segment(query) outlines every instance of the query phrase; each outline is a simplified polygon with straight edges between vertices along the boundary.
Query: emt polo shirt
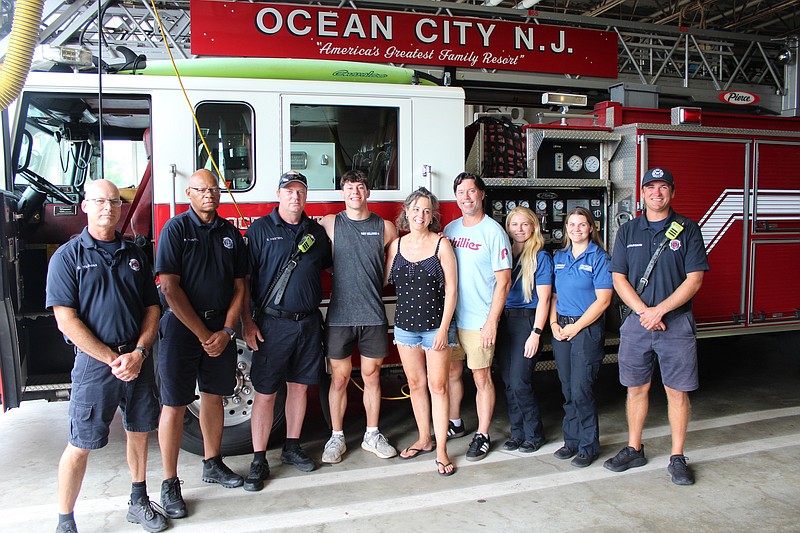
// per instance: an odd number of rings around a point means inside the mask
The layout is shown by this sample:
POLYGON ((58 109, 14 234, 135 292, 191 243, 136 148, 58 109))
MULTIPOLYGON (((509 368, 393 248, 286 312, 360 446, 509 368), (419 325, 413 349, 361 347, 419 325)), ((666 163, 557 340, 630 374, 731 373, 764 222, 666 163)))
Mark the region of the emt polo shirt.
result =
POLYGON ((113 255, 102 249, 88 232, 88 227, 79 235, 60 247, 51 258, 48 269, 46 293, 46 307, 61 306, 76 309, 80 319, 99 340, 108 345, 118 346, 136 340, 140 333, 141 324, 147 307, 160 304, 150 264, 143 251, 118 233, 115 238, 120 239, 120 246, 113 255))
POLYGON ((299 254, 296 268, 294 269, 279 305, 270 303, 269 307, 280 311, 292 313, 307 313, 316 309, 320 304, 322 297, 321 271, 332 266, 331 244, 323 227, 303 213, 300 223, 296 225, 289 224, 282 220, 276 207, 269 215, 259 218, 251 225, 246 234, 248 244, 251 275, 251 297, 254 311, 264 302, 272 283, 281 273, 306 232, 314 237, 315 242, 307 252, 299 254))
POLYGON ((566 250, 560 250, 555 253, 554 259, 555 286, 553 291, 557 294, 556 309, 557 313, 563 316, 581 316, 596 300, 595 289, 613 289, 613 283, 611 274, 608 269, 610 261, 605 251, 594 243, 590 241, 587 248, 576 259, 573 255, 571 246, 566 250))
POLYGON ((191 207, 188 211, 175 216, 166 223, 160 235, 156 261, 156 272, 176 275, 180 276, 180 284, 196 312, 201 312, 210 310, 227 311, 234 293, 234 279, 245 277, 248 273, 247 252, 241 233, 229 221, 218 216, 210 223, 203 223, 191 207))
MULTIPOLYGON (((685 279, 689 272, 710 270, 700 228, 696 222, 685 218, 684 228, 676 239, 670 241, 660 256, 649 278, 648 284, 640 297, 647 306, 652 307, 669 297, 685 279)), ((676 216, 671 208, 666 223, 657 231, 649 226, 645 213, 621 226, 617 235, 609 271, 626 275, 631 286, 635 288, 643 275, 655 250, 664 238, 665 233, 676 216)), ((686 306, 690 308, 691 302, 686 306)))
POLYGON ((548 252, 543 249, 538 251, 536 256, 537 266, 534 276, 534 287, 532 291, 530 302, 525 302, 522 287, 522 278, 519 276, 521 267, 518 256, 514 261, 514 268, 512 272, 512 285, 509 291, 505 305, 506 308, 526 308, 535 309, 538 304, 538 295, 536 291, 536 286, 551 286, 553 283, 553 262, 552 258, 548 252))

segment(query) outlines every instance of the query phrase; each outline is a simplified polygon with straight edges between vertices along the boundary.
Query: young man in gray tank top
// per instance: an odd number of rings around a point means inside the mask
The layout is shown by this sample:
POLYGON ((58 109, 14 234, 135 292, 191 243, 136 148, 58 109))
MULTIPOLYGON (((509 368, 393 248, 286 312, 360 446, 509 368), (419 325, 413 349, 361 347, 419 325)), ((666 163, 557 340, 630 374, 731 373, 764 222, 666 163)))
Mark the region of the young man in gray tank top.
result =
POLYGON ((394 457, 397 453, 378 429, 381 397, 380 376, 381 365, 388 351, 388 323, 382 298, 385 247, 397 237, 397 231, 394 224, 369 211, 367 203, 370 194, 365 173, 353 169, 341 176, 340 185, 346 209, 340 213, 327 215, 320 221, 333 244, 334 259, 332 295, 326 318, 326 348, 332 374, 329 398, 331 421, 333 432, 325 447, 322 458, 322 463, 339 463, 346 449, 343 427, 343 419, 347 403, 347 389, 352 369, 352 353, 357 343, 360 354, 361 375, 364 383, 363 400, 368 424, 360 447, 382 458, 394 457))

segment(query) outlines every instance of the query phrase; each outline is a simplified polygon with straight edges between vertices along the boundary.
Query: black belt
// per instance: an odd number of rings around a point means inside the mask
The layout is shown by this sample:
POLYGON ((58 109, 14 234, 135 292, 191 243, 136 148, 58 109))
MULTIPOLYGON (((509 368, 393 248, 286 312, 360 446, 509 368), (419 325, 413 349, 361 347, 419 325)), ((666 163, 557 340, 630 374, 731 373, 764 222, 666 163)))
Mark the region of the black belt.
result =
POLYGON ((296 321, 299 321, 307 317, 313 313, 313 311, 309 312, 305 312, 295 313, 279 311, 269 307, 265 307, 264 312, 268 315, 275 317, 289 319, 296 321))
POLYGON ((517 318, 518 317, 530 317, 535 315, 536 308, 505 308, 503 312, 504 316, 517 318))
POLYGON ((569 324, 574 324, 582 317, 578 316, 567 316, 558 314, 557 321, 560 326, 563 327, 569 324))
POLYGON ((116 353, 120 354, 131 353, 136 349, 137 343, 133 341, 122 345, 107 345, 110 349, 116 353))
POLYGON ((198 311, 198 315, 204 319, 207 320, 215 318, 222 315, 224 311, 222 310, 207 310, 205 311, 198 311))

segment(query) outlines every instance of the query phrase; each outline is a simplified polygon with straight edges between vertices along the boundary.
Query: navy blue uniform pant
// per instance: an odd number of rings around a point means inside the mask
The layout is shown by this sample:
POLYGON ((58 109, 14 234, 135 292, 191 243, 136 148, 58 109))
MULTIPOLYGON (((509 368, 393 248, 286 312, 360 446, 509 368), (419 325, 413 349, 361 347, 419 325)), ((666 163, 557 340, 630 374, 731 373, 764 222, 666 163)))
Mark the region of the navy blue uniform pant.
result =
POLYGON ((582 330, 570 341, 560 341, 553 339, 553 350, 564 399, 564 415, 562 426, 565 446, 589 456, 597 456, 600 450, 598 417, 593 391, 593 386, 604 356, 604 322, 602 318, 582 330))
POLYGON ((529 441, 538 444, 544 443, 545 438, 539 405, 532 383, 537 356, 529 359, 524 357, 524 346, 534 327, 534 316, 522 317, 502 316, 498 328, 495 357, 505 387, 511 431, 511 438, 529 441))

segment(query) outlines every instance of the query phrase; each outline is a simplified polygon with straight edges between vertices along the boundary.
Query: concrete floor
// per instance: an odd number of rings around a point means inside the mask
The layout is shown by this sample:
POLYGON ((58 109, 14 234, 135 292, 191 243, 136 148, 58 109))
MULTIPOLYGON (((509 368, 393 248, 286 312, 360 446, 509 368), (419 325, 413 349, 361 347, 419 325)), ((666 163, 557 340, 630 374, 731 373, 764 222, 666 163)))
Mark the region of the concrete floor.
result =
MULTIPOLYGON (((353 387, 346 422, 348 451, 342 463, 305 474, 279 463, 279 442, 268 450, 273 476, 260 494, 208 485, 200 481, 201 459, 183 452, 179 466, 190 517, 172 522, 172 530, 184 532, 247 532, 281 530, 328 532, 416 532, 464 530, 581 531, 726 531, 800 531, 800 334, 701 340, 701 389, 692 394, 693 410, 686 451, 698 482, 692 487, 673 486, 666 470, 670 443, 664 396, 654 389, 645 437, 648 465, 616 475, 600 465, 627 442, 623 389, 616 382, 616 365, 604 365, 597 385, 603 450, 599 461, 587 469, 577 469, 551 455, 560 445, 560 392, 555 372, 540 372, 536 378, 550 442, 533 455, 498 451, 508 434, 505 407, 501 392, 492 429, 493 450, 484 461, 472 463, 463 459, 470 437, 451 441, 449 448, 459 471, 449 479, 436 476, 432 454, 411 461, 383 460, 359 449, 364 420, 358 391, 353 387)), ((0 417, 0 531, 19 532, 53 531, 56 520, 56 466, 66 438, 67 403, 30 402, 0 417)), ((75 515, 81 531, 142 531, 124 520, 131 480, 124 459, 124 435, 116 419, 109 446, 93 453, 75 515)), ((409 401, 385 401, 381 429, 398 449, 415 441, 409 401)), ((303 436, 305 449, 319 459, 328 435, 314 395, 303 436)), ((157 501, 161 475, 157 442, 151 438, 149 480, 151 498, 157 501)), ((470 392, 465 399, 464 416, 470 430, 475 428, 474 400, 470 392)), ((233 469, 246 474, 251 457, 239 456, 225 459, 233 469)), ((401 384, 396 378, 385 381, 385 396, 394 395, 401 384)))

